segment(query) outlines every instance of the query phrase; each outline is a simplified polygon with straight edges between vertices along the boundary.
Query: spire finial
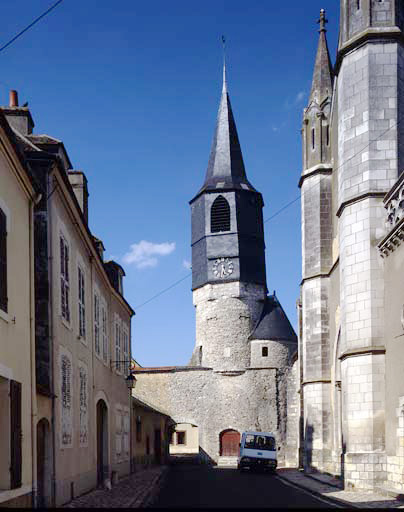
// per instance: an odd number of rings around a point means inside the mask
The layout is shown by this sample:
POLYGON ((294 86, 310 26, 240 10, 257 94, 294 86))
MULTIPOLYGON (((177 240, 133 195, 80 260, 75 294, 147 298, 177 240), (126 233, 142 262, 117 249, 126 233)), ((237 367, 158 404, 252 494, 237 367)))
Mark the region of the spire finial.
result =
POLYGON ((326 32, 326 23, 328 23, 328 21, 326 18, 326 14, 325 9, 321 9, 320 12, 320 17, 318 21, 318 22, 320 26, 319 32, 326 32))
POLYGON ((226 43, 225 36, 223 35, 221 36, 223 51, 223 91, 227 91, 226 71, 226 43))

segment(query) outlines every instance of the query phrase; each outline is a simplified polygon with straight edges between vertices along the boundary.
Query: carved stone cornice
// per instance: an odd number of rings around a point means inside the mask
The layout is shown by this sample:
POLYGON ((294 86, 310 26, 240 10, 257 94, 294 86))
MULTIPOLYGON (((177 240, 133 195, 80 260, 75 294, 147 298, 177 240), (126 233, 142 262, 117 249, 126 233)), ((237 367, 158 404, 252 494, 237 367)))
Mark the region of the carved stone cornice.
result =
POLYGON ((400 177, 393 187, 386 195, 384 199, 384 205, 387 211, 386 227, 388 231, 387 235, 378 245, 379 250, 382 257, 386 257, 398 247, 404 241, 404 173, 402 173, 400 177))

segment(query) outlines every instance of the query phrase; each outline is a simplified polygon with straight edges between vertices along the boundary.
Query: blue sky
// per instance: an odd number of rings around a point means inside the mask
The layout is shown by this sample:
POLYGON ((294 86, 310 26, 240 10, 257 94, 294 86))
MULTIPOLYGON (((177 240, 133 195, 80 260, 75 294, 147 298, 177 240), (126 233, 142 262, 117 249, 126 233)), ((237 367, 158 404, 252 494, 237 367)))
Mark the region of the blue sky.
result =
MULTIPOLYGON (((141 307, 137 307, 190 272, 186 267, 191 258, 189 201, 201 186, 206 170, 220 96, 222 59, 220 38, 223 33, 227 40, 227 70, 229 90, 249 181, 264 195, 264 220, 300 194, 297 185, 301 169, 300 133, 302 110, 307 102, 318 39, 316 22, 321 7, 327 8, 330 51, 334 60, 338 29, 339 1, 291 0, 287 2, 264 0, 147 1, 65 0, 53 12, 0 54, 0 103, 7 104, 9 88, 18 89, 21 104, 28 100, 36 126, 35 133, 47 133, 63 140, 75 168, 85 171, 89 181, 90 227, 95 235, 104 241, 107 256, 122 262, 126 270, 125 296, 137 312, 132 324, 132 352, 143 366, 187 364, 195 344, 195 321, 190 278, 141 307)), ((300 200, 265 225, 268 288, 275 291, 292 323, 296 328, 296 304, 301 276, 300 200)), ((52 4, 47 0, 5 0, 2 4, 1 46, 52 4)))

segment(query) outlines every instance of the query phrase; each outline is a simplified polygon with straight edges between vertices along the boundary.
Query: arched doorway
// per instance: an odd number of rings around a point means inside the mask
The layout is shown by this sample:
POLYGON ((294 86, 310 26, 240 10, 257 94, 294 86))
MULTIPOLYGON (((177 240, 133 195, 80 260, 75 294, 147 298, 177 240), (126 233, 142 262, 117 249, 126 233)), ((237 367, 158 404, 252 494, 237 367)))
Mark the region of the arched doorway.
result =
POLYGON ((220 456, 238 456, 239 452, 240 432, 230 429, 223 431, 220 435, 220 456))
POLYGON ((51 484, 52 466, 52 448, 50 424, 46 418, 42 418, 37 424, 37 507, 52 507, 52 488, 51 484))
POLYGON ((101 399, 97 402, 96 413, 97 411, 97 482, 98 486, 102 486, 104 484, 104 480, 109 477, 108 445, 108 410, 105 401, 101 399))

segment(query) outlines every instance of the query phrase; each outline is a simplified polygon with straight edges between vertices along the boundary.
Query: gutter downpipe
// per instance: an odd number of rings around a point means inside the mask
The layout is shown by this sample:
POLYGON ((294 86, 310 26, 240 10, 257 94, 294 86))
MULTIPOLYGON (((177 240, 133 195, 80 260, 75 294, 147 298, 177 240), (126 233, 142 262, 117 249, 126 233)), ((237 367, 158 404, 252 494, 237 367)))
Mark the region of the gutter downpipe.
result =
POLYGON ((37 447, 36 424, 37 414, 36 391, 36 375, 35 352, 35 299, 33 282, 34 278, 34 205, 40 201, 41 195, 35 198, 30 200, 29 236, 30 265, 29 268, 30 304, 30 354, 31 376, 31 454, 32 458, 31 462, 32 468, 32 507, 37 508, 37 467, 36 463, 37 457, 37 447))
POLYGON ((50 351, 51 373, 51 389, 52 399, 51 408, 52 444, 52 482, 51 486, 52 490, 52 506, 56 507, 56 443, 55 420, 55 391, 54 384, 55 380, 54 347, 53 324, 53 312, 54 308, 53 301, 53 258, 52 231, 52 217, 50 208, 51 204, 49 191, 51 182, 51 175, 53 175, 53 167, 52 170, 46 174, 48 175, 47 183, 47 212, 48 224, 47 235, 48 243, 48 274, 49 278, 48 283, 48 292, 49 296, 48 307, 49 331, 50 351))

